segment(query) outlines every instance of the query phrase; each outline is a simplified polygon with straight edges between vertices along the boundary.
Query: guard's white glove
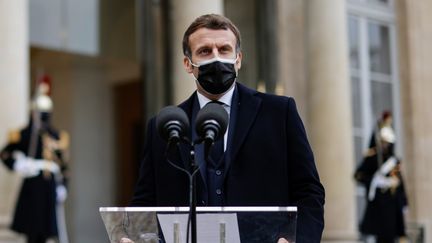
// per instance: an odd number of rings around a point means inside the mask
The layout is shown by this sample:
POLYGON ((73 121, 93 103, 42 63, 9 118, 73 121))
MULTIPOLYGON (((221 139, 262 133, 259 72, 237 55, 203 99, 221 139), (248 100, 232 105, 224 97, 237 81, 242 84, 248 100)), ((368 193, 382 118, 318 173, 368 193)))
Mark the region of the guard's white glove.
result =
POLYGON ((19 153, 14 153, 15 162, 14 163, 13 168, 17 173, 26 178, 28 178, 36 176, 39 174, 39 170, 32 158, 27 157, 21 152, 19 153))
POLYGON ((123 237, 124 238, 121 238, 119 243, 133 243, 135 242, 131 240, 131 239, 123 237))
POLYGON ((385 189, 398 186, 400 181, 399 180, 397 177, 387 177, 380 174, 376 174, 378 175, 373 179, 376 180, 376 184, 378 188, 383 188, 385 189))
POLYGON ((56 196, 57 202, 62 203, 66 200, 67 196, 67 190, 65 186, 63 185, 58 185, 56 188, 56 196))
POLYGON ((383 175, 385 175, 389 173, 396 166, 398 161, 397 161, 396 157, 393 156, 391 157, 385 161, 385 163, 381 165, 380 169, 379 167, 379 172, 383 175))
POLYGON ((399 185, 400 181, 398 178, 393 176, 387 177, 383 175, 382 175, 379 171, 375 173, 370 185, 369 190, 368 197, 369 201, 373 201, 375 197, 375 195, 377 188, 387 189, 393 187, 395 187, 399 185))
POLYGON ((59 173, 60 171, 60 167, 53 161, 41 159, 34 159, 36 166, 39 170, 45 170, 50 172, 54 174, 59 173))

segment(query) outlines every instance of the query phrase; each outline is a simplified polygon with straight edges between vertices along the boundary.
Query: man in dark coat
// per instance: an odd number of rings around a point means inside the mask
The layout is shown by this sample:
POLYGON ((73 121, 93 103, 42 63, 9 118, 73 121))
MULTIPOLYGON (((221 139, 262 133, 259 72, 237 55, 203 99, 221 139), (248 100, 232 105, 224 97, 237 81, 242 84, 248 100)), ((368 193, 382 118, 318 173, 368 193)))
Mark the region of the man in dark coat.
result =
POLYGON ((66 190, 64 173, 66 169, 66 152, 69 145, 69 135, 65 132, 60 132, 53 128, 50 121, 52 106, 52 102, 50 98, 47 94, 49 88, 48 83, 41 82, 37 95, 32 105, 32 108, 29 125, 20 131, 11 131, 9 135, 9 142, 0 153, 0 158, 9 169, 19 174, 24 178, 16 207, 11 229, 15 231, 27 235, 27 243, 45 243, 47 239, 58 235, 56 208, 56 203, 63 202, 66 197, 66 190))
MULTIPOLYGON (((323 216, 324 190, 319 178, 310 146, 293 98, 264 94, 248 88, 236 82, 238 70, 241 66, 242 54, 240 50, 240 32, 226 17, 211 14, 198 17, 186 30, 183 41, 184 65, 187 72, 193 75, 198 89, 184 102, 178 106, 185 111, 192 124, 189 136, 193 140, 197 138, 194 121, 198 112, 203 106, 212 101, 220 101, 229 115, 229 124, 223 140, 223 155, 218 159, 205 159, 202 145, 195 145, 196 159, 201 168, 197 176, 197 201, 199 206, 298 206, 297 242, 320 242, 324 224, 323 216)), ((148 126, 144 154, 139 178, 131 206, 188 206, 189 184, 187 176, 169 164, 165 155, 166 144, 157 133, 155 119, 151 119, 148 126)), ((183 168, 188 168, 188 156, 190 148, 182 143, 176 155, 170 155, 171 162, 183 168)))

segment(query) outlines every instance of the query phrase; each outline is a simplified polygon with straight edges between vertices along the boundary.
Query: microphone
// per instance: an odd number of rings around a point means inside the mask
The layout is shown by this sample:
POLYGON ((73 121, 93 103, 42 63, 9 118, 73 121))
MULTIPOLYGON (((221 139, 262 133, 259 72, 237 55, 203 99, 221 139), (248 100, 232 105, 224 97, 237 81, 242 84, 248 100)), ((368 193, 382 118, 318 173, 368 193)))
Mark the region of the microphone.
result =
POLYGON ((189 120, 185 112, 180 108, 176 106, 167 106, 162 109, 159 113, 156 118, 156 126, 160 136, 169 143, 177 143, 184 137, 185 137, 189 129, 189 120))
POLYGON ((196 119, 196 128, 197 134, 208 146, 223 136, 226 130, 228 122, 228 114, 224 108, 220 104, 214 103, 209 103, 203 107, 198 113, 196 119))

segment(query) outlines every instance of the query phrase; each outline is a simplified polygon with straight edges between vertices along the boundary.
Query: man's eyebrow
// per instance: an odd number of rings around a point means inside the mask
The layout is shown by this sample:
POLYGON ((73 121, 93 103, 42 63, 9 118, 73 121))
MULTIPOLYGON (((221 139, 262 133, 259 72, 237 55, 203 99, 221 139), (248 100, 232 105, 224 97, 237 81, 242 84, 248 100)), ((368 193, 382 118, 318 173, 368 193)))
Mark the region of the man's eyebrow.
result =
POLYGON ((199 50, 207 48, 212 48, 208 45, 204 45, 206 44, 199 46, 198 46, 196 50, 199 50))
POLYGON ((198 44, 196 50, 197 51, 199 51, 206 48, 211 48, 210 45, 209 45, 205 43, 203 44, 198 44))
MULTIPOLYGON (((197 44, 197 49, 196 47, 195 52, 198 52, 207 48, 212 48, 212 44, 206 43, 199 43, 201 44, 197 44)), ((234 49, 234 48, 229 41, 227 41, 225 42, 220 44, 216 44, 216 47, 219 48, 225 48, 234 49)))
POLYGON ((210 49, 212 48, 208 47, 210 46, 205 45, 198 47, 195 51, 195 53, 198 53, 203 50, 210 49))
POLYGON ((227 48, 227 47, 231 49, 233 48, 231 44, 229 43, 224 43, 220 45, 217 45, 218 48, 227 48))

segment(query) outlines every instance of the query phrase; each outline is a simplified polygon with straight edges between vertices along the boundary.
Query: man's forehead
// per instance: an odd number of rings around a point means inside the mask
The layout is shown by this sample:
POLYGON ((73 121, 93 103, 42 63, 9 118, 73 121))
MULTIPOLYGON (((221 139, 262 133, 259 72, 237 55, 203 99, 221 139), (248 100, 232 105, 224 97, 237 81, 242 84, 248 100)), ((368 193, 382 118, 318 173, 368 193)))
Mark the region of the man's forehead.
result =
POLYGON ((230 45, 235 46, 236 42, 236 38, 233 32, 229 29, 226 30, 222 29, 215 30, 206 28, 200 28, 189 36, 189 43, 192 49, 201 47, 201 46, 217 44, 215 45, 230 45))

